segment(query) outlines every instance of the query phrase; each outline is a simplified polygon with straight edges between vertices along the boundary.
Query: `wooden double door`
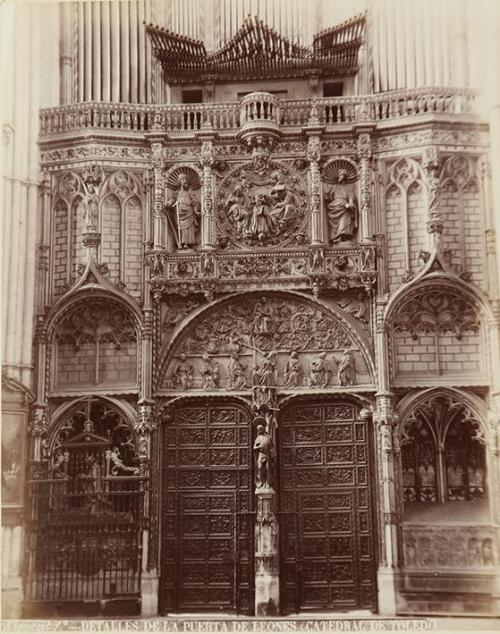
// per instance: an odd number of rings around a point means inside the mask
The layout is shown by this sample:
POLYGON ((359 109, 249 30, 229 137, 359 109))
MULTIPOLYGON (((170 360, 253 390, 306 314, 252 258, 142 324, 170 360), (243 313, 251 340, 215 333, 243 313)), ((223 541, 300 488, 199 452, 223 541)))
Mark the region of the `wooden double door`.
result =
MULTIPOLYGON (((288 407, 279 415, 278 440, 277 514, 279 523, 281 610, 283 614, 311 610, 344 611, 358 609, 376 610, 375 547, 372 513, 369 428, 367 422, 360 419, 358 405, 348 401, 322 399, 288 407)), ((179 408, 164 428, 163 453, 161 608, 162 613, 220 611, 252 615, 254 608, 254 539, 255 521, 252 446, 253 437, 252 416, 244 407, 222 401, 215 404, 179 408)))

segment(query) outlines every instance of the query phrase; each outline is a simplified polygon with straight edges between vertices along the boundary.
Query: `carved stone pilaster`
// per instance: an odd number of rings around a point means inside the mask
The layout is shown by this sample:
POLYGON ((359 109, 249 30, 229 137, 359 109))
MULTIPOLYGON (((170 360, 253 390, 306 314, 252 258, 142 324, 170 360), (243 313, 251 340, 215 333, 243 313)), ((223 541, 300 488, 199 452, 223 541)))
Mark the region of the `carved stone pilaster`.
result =
POLYGON ((323 230, 323 223, 321 209, 321 185, 319 165, 320 155, 320 135, 309 136, 307 148, 307 158, 309 162, 310 198, 311 242, 312 245, 322 245, 324 241, 323 230))
POLYGON ((372 148, 371 135, 369 131, 358 132, 357 145, 359 164, 360 192, 360 234, 361 240, 365 240, 370 239, 371 233, 372 185, 372 148))
POLYGON ((165 238, 165 216, 164 212, 165 198, 164 166, 163 147, 161 143, 154 142, 151 146, 151 160, 153 171, 153 217, 154 221, 153 236, 154 248, 161 249, 165 248, 166 241, 165 238))
POLYGON ((202 181, 202 208, 201 213, 202 217, 201 234, 201 245, 203 249, 214 249, 214 225, 213 210, 214 204, 213 199, 214 195, 212 167, 214 163, 213 138, 213 133, 209 128, 201 134, 202 144, 200 155, 203 170, 202 181))

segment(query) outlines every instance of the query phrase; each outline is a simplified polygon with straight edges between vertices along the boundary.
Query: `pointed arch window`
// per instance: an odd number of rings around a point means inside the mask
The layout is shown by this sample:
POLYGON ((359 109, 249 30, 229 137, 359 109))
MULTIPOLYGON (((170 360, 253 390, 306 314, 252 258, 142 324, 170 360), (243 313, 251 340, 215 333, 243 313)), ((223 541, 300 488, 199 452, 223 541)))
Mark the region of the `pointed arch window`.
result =
POLYGON ((486 460, 485 441, 481 426, 475 414, 465 405, 450 397, 441 395, 432 397, 418 406, 407 419, 404 425, 401 443, 401 460, 404 502, 446 502, 480 500, 486 498, 486 460))

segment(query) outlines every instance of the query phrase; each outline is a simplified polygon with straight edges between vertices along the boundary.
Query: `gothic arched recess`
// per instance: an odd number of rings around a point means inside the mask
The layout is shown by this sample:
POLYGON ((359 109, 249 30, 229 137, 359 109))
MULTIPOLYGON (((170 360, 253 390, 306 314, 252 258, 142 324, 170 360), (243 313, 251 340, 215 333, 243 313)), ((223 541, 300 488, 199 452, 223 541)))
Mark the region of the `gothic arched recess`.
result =
POLYGON ((373 384, 374 366, 369 338, 348 314, 337 307, 329 306, 296 293, 270 292, 255 292, 230 297, 195 315, 182 328, 176 328, 171 339, 161 354, 156 388, 158 393, 166 395, 173 392, 222 390, 239 391, 258 385, 271 385, 283 390, 306 389, 332 389, 352 387, 369 387, 373 384))

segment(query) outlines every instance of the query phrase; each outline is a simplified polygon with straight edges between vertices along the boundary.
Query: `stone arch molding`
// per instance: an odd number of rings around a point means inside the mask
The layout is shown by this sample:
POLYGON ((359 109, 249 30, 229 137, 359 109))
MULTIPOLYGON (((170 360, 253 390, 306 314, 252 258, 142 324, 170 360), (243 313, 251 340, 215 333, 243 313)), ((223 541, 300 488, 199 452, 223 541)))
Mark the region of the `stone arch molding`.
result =
POLYGON ((159 366, 157 389, 161 394, 191 391, 211 392, 220 390, 231 391, 249 390, 252 386, 271 386, 287 390, 344 388, 348 389, 372 385, 375 376, 373 360, 367 335, 361 333, 334 307, 328 307, 316 301, 298 294, 281 292, 254 292, 225 299, 197 314, 174 337, 159 366))

